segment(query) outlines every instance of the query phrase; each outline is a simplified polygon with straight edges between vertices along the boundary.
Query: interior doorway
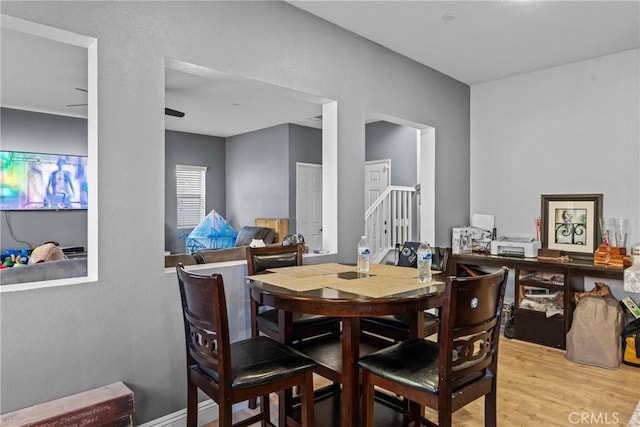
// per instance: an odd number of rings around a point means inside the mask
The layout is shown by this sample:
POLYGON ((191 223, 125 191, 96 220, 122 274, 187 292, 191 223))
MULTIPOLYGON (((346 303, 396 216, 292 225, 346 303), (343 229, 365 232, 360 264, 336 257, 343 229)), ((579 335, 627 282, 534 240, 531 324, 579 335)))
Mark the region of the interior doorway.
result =
MULTIPOLYGON (((365 213, 369 210, 390 185, 391 169, 391 159, 365 161, 365 213)), ((379 236, 387 235, 389 231, 387 228, 390 223, 390 206, 386 203, 382 209, 381 215, 373 215, 368 222, 367 231, 369 242, 371 248, 378 248, 381 243, 379 236)))
MULTIPOLYGON (((367 113, 365 120, 367 128, 366 153, 366 160, 372 160, 390 158, 393 165, 393 175, 389 167, 390 177, 390 184, 392 189, 398 186, 415 189, 412 206, 414 215, 410 221, 413 229, 410 231, 412 239, 431 242, 435 241, 435 129, 431 126, 407 120, 381 113, 367 113), (374 141, 374 146, 368 145, 374 141)), ((368 187, 369 183, 365 177, 365 211, 373 200, 368 187)), ((367 172, 369 162, 365 162, 365 175, 367 172)))
POLYGON ((390 184, 390 179, 391 159, 382 159, 384 160, 365 161, 365 210, 369 208, 386 189, 390 184))

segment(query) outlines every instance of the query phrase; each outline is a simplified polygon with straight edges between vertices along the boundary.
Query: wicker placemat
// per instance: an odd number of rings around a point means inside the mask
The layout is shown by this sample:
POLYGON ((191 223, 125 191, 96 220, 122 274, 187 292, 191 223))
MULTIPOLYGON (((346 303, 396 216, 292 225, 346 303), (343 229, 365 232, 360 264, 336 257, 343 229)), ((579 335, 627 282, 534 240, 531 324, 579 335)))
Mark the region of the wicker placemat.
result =
MULTIPOLYGON (((390 277, 404 278, 408 278, 417 279, 417 268, 380 264, 370 264, 370 273, 376 275, 390 277)), ((436 274, 440 273, 440 271, 432 270, 432 274, 436 274)))
POLYGON ((284 267, 269 269, 267 271, 273 272, 294 277, 300 277, 321 276, 323 275, 339 273, 351 271, 355 271, 355 266, 351 266, 335 263, 324 263, 326 264, 309 265, 286 267, 284 267))
POLYGON ((333 283, 327 286, 341 291, 374 298, 384 297, 431 286, 442 284, 444 282, 435 281, 424 283, 417 282, 416 278, 397 278, 386 276, 372 276, 372 277, 349 280, 343 280, 333 283))
POLYGON ((272 273, 268 274, 264 274, 248 276, 249 280, 254 280, 271 285, 273 285, 299 292, 323 288, 333 283, 338 278, 327 276, 317 276, 297 277, 289 275, 277 273, 272 273))

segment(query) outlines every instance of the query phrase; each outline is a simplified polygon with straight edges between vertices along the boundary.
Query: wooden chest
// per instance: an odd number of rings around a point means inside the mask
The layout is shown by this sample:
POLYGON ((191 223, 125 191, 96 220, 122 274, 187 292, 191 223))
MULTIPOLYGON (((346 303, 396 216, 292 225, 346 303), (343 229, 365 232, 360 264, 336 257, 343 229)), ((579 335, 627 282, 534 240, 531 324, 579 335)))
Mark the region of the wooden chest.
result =
POLYGON ((118 427, 132 427, 132 415, 134 411, 134 394, 122 381, 113 384, 36 405, 1 415, 0 424, 4 427, 95 427, 99 426, 118 427))

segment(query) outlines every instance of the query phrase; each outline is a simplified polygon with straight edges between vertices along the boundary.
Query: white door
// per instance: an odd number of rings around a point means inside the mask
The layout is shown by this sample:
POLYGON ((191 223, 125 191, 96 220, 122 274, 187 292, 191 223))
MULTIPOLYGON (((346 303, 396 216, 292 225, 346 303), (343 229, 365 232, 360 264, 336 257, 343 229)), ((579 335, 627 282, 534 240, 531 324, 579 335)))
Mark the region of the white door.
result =
MULTIPOLYGON (((390 184, 390 175, 391 159, 372 161, 365 162, 365 211, 370 207, 387 188, 390 184)), ((369 244, 374 254, 378 249, 383 243, 383 236, 388 232, 387 227, 390 220, 390 213, 387 208, 381 215, 373 215, 370 220, 367 235, 368 233, 369 244)))
POLYGON ((372 161, 365 162, 365 210, 369 208, 382 193, 390 184, 390 159, 386 159, 386 160, 372 161))
POLYGON ((322 249, 322 165, 303 163, 297 163, 296 188, 296 232, 302 234, 305 240, 305 244, 309 247, 310 251, 317 249, 322 249))

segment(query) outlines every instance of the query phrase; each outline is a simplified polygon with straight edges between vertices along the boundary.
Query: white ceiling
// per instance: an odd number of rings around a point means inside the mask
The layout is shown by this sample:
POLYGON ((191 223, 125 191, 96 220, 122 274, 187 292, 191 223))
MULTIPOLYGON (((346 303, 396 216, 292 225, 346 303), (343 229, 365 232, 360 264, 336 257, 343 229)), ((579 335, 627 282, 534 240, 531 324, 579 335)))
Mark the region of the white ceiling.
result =
POLYGON ((338 1, 289 1, 289 3, 467 84, 471 85, 640 47, 640 0, 615 1, 540 1, 536 0, 498 1, 338 1))
POLYGON ((233 76, 177 61, 168 61, 165 70, 165 107, 185 112, 185 116, 181 118, 165 115, 165 128, 171 130, 224 137, 226 137, 287 123, 296 123, 321 129, 322 104, 327 100, 280 87, 237 76, 233 76))
MULTIPOLYGON (((640 47, 640 0, 616 1, 538 1, 534 0, 502 1, 339 1, 293 1, 289 3, 470 85, 640 47)), ((326 100, 238 77, 228 76, 187 64, 169 63, 166 72, 166 107, 186 112, 185 118, 166 117, 166 129, 224 137, 289 122, 319 127, 320 123, 312 118, 321 114, 321 104, 326 100)), ((86 115, 86 108, 66 106, 86 102, 86 94, 73 88, 86 88, 86 53, 83 49, 3 29, 1 40, 1 75, 2 81, 0 105, 9 107, 81 117, 86 115)))
POLYGON ((87 49, 8 29, 2 28, 0 35, 0 75, 1 79, 0 94, 0 105, 4 107, 76 117, 87 117, 87 106, 66 107, 67 105, 86 104, 87 94, 74 88, 87 90, 87 49))

